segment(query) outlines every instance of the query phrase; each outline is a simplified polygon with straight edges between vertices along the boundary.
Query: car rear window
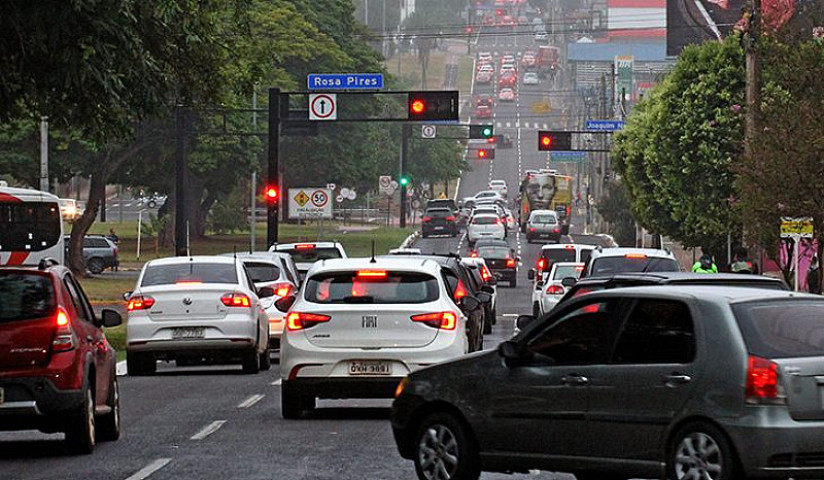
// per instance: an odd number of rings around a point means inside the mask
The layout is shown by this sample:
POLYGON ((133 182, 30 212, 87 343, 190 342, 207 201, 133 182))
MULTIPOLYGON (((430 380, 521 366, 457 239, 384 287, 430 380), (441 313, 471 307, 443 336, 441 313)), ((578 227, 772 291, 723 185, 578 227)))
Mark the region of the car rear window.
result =
POLYGON ((750 354, 761 357, 773 359, 818 356, 824 356, 824 302, 816 301, 765 301, 761 302, 741 304, 733 306, 733 312, 750 354))
POLYGON ((576 253, 574 249, 547 249, 542 251, 542 257, 547 260, 549 266, 555 263, 560 262, 572 262, 576 261, 576 253))
POLYGON ((673 259, 662 257, 639 257, 618 256, 614 257, 601 257, 593 260, 592 265, 591 275, 597 275, 632 272, 655 272, 678 271, 680 270, 678 263, 673 259))
POLYGON ((262 262, 243 262, 253 282, 257 283, 260 282, 269 282, 278 280, 280 277, 280 269, 276 266, 270 263, 262 262))
POLYGON ((510 258, 510 249, 507 247, 477 247, 478 254, 481 258, 500 259, 505 259, 510 258))
POLYGON ((297 263, 313 262, 326 259, 331 259, 342 258, 342 256, 338 249, 334 247, 313 247, 288 249, 278 249, 278 251, 288 253, 292 256, 293 260, 297 263))
POLYGON ((472 222, 473 224, 478 225, 493 225, 497 223, 498 223, 498 218, 489 216, 487 217, 475 217, 472 222))
POLYGON ((225 283, 234 284, 238 283, 235 264, 217 263, 191 262, 187 263, 160 265, 152 265, 147 267, 141 283, 142 287, 182 283, 225 283))
POLYGON ((444 218, 453 215, 453 211, 445 208, 439 208, 435 209, 430 209, 425 212, 424 216, 428 216, 438 218, 444 218))
POLYGON ((0 273, 0 324, 42 317, 51 315, 55 308, 54 292, 49 277, 43 275, 7 272, 9 273, 0 273))
POLYGON ((553 225, 557 223, 556 217, 552 215, 534 215, 530 223, 536 224, 534 223, 541 224, 548 224, 553 225))
POLYGON ((367 303, 372 304, 412 304, 432 302, 439 298, 439 290, 436 278, 426 274, 411 272, 396 272, 375 270, 369 271, 336 272, 316 275, 308 279, 305 290, 305 298, 308 302, 327 304, 367 303))
POLYGON ((568 277, 579 278, 582 268, 581 266, 560 266, 555 269, 553 280, 562 280, 568 277))

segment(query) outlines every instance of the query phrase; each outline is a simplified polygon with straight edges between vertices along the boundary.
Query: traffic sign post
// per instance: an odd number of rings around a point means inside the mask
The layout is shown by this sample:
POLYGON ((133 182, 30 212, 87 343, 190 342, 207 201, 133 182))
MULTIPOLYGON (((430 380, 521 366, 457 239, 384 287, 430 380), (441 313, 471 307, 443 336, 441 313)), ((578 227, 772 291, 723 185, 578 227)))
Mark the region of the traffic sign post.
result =
POLYGON ((309 94, 309 120, 316 121, 326 121, 337 120, 337 95, 332 93, 325 93, 321 94, 309 94))
POLYGON ((798 270, 800 243, 801 238, 813 238, 814 234, 814 226, 812 217, 782 217, 780 228, 780 238, 789 238, 793 240, 793 263, 792 268, 794 272, 794 287, 795 291, 799 291, 799 274, 798 270))

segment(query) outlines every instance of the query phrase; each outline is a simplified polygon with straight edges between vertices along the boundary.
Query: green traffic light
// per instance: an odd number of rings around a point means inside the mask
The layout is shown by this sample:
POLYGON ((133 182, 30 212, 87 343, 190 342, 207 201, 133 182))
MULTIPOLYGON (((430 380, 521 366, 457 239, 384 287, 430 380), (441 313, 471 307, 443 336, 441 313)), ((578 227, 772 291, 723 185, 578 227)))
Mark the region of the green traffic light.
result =
POLYGON ((405 186, 409 184, 409 178, 407 177, 401 177, 400 180, 400 185, 405 186))
POLYGON ((493 133, 493 131, 492 127, 484 127, 482 131, 482 135, 487 138, 488 138, 492 137, 493 133))

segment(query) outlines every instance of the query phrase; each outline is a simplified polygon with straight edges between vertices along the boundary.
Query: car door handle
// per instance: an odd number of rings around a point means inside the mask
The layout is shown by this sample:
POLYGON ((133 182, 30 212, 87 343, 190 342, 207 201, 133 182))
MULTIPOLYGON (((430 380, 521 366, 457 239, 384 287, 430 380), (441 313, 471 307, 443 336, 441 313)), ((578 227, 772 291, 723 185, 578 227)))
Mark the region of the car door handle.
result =
POLYGON ((663 377, 664 383, 671 384, 685 384, 690 382, 692 378, 688 375, 678 374, 668 375, 663 377))
POLYGON ((561 378, 561 383, 569 385, 586 385, 590 382, 587 377, 578 375, 566 375, 561 378))

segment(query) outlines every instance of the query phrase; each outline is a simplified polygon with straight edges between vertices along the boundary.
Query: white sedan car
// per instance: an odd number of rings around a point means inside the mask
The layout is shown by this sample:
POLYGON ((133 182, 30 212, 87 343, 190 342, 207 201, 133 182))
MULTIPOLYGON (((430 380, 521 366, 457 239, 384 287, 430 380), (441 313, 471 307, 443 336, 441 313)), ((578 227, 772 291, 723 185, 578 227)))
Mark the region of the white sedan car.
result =
POLYGON ((552 310, 566 292, 562 282, 564 278, 571 277, 578 279, 584 267, 584 263, 566 262, 559 262, 553 264, 541 289, 540 301, 539 302, 541 315, 545 314, 552 310))
POLYGON ((523 77, 522 81, 524 85, 538 85, 539 83, 539 78, 537 73, 533 72, 527 72, 523 77))
POLYGON ((220 256, 196 256, 157 259, 146 263, 141 271, 135 290, 128 294, 128 313, 126 347, 128 375, 134 376, 155 373, 157 360, 175 360, 179 366, 203 360, 234 361, 242 363, 244 373, 255 373, 270 366, 268 343, 268 321, 259 297, 271 297, 274 293, 270 286, 257 290, 242 262, 235 258, 220 256))
POLYGON ((466 318, 451 297, 439 264, 432 260, 393 256, 374 259, 361 258, 330 260, 316 265, 308 272, 303 291, 290 310, 283 340, 281 360, 282 390, 282 416, 287 419, 296 418, 314 409, 317 398, 391 398, 400 380, 408 374, 418 369, 455 358, 467 352, 466 318))

